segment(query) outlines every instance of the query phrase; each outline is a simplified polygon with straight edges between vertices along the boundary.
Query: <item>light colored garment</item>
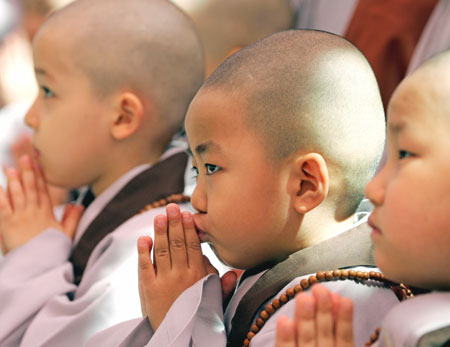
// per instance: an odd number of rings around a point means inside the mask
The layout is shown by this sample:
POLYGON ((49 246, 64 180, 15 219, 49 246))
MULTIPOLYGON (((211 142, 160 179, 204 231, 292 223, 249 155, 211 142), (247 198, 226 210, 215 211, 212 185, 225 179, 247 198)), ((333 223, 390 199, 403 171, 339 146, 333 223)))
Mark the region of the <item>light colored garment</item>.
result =
MULTIPOLYGON (((0 346, 5 347, 15 346, 76 347, 82 346, 88 338, 99 331, 123 321, 141 316, 138 288, 136 240, 140 235, 153 235, 153 220, 156 215, 165 213, 164 208, 156 208, 132 217, 106 236, 95 248, 90 257, 80 285, 74 286, 72 264, 68 261, 73 245, 70 239, 58 230, 47 230, 33 239, 25 245, 16 249, 8 254, 0 265, 0 346)), ((125 175, 111 186, 87 208, 78 226, 75 239, 79 240, 84 231, 116 193, 146 167, 140 167, 125 175)), ((219 267, 222 273, 224 268, 215 258, 208 246, 204 250, 215 266, 219 267)), ((190 204, 180 204, 181 210, 192 210, 190 204)))
POLYGON ((410 62, 407 73, 413 72, 418 66, 437 53, 450 49, 450 0, 440 0, 436 6, 420 38, 410 62))
MULTIPOLYGON (((239 301, 263 273, 260 273, 246 279, 236 292, 225 315, 224 322, 219 321, 222 314, 220 280, 216 275, 211 275, 201 280, 184 292, 171 307, 160 327, 153 333, 147 318, 125 322, 100 333, 93 337, 88 343, 88 347, 100 346, 109 347, 117 346, 124 347, 146 347, 169 346, 173 347, 194 346, 210 346, 221 347, 226 346, 226 331, 230 330, 230 322, 239 301)), ((354 326, 356 346, 364 345, 374 330, 381 325, 382 320, 391 307, 399 301, 390 289, 380 288, 356 283, 352 281, 325 282, 329 290, 354 300, 355 316, 354 326)), ((270 347, 274 346, 277 319, 281 314, 292 318, 294 313, 295 301, 291 300, 275 313, 252 340, 250 347, 270 347)), ((297 278, 287 285, 278 295, 284 293, 286 289, 294 287, 301 279, 310 277, 308 275, 297 278)), ((363 271, 372 271, 373 269, 358 267, 363 271)))
MULTIPOLYGON (((87 346, 124 347, 144 346, 148 347, 167 346, 179 347, 190 346, 213 346, 217 347, 226 346, 227 342, 226 332, 231 332, 232 319, 240 302, 244 296, 255 284, 259 278, 265 274, 266 270, 248 277, 239 285, 227 307, 224 317, 222 317, 221 294, 220 279, 215 275, 210 275, 199 281, 181 294, 171 307, 157 331, 154 333, 147 318, 122 323, 98 334, 89 341, 87 346)), ((353 300, 355 304, 355 316, 354 327, 356 342, 356 346, 364 345, 374 330, 381 325, 382 320, 391 307, 399 302, 392 290, 370 283, 356 283, 349 280, 324 283, 329 289, 353 300)), ((252 340, 250 346, 255 347, 274 346, 277 316, 284 315, 293 318, 295 303, 292 299, 275 313, 252 340)), ((276 297, 285 292, 287 288, 292 288, 308 275, 295 278, 278 293, 276 297)), ((363 271, 374 271, 373 267, 356 267, 355 269, 363 271)), ((367 217, 367 211, 365 217, 355 223, 355 227, 365 222, 367 217)), ((367 205, 363 205, 357 217, 360 217, 367 205)), ((313 259, 308 258, 308 262, 313 263, 321 262, 313 259)))
POLYGON ((384 321, 379 340, 374 346, 383 347, 393 347, 397 346, 408 347, 422 347, 441 346, 446 342, 450 342, 450 292, 434 292, 427 294, 419 295, 414 298, 405 301, 393 308, 386 317, 384 321))

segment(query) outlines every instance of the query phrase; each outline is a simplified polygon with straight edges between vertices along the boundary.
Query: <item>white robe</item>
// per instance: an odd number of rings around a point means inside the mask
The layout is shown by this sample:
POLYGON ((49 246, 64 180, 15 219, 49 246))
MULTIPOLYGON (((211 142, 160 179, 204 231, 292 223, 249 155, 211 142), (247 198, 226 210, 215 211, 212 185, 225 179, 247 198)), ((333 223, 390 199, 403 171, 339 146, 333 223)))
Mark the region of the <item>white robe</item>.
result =
MULTIPOLYGON (((173 304, 156 332, 153 331, 147 318, 128 321, 99 333, 88 342, 87 347, 103 346, 108 347, 147 347, 170 346, 176 347, 193 346, 205 346, 224 347, 227 343, 227 336, 226 331, 231 331, 231 323, 237 307, 242 298, 265 272, 263 271, 247 278, 238 286, 223 316, 220 280, 217 275, 210 275, 199 281, 182 293, 173 304)), ((354 327, 356 342, 356 346, 364 345, 374 330, 381 325, 382 320, 392 306, 399 302, 392 290, 371 284, 356 283, 350 280, 341 281, 323 282, 332 291, 353 299, 355 316, 354 327)), ((263 347, 274 346, 276 323, 277 319, 281 314, 292 318, 294 313, 295 301, 291 300, 277 311, 251 341, 250 347, 263 347)), ((281 290, 276 296, 277 297, 300 282, 304 278, 310 277, 306 275, 294 279, 281 290)), ((362 271, 373 271, 373 268, 357 267, 362 271)))
POLYGON ((393 347, 397 346, 408 347, 442 346, 446 342, 450 341, 450 292, 431 292, 433 293, 419 295, 411 299, 405 301, 393 308, 386 317, 383 324, 379 339, 373 347, 393 347), (439 338, 433 338, 434 344, 428 339, 434 334, 439 334, 439 338))
MULTIPOLYGON (((153 235, 153 220, 156 215, 165 213, 165 208, 157 208, 133 217, 125 222, 105 237, 95 248, 90 257, 79 287, 73 284, 73 275, 72 264, 68 261, 73 245, 70 239, 60 231, 48 229, 24 245, 9 253, 0 264, 0 347, 26 346, 35 347, 78 347, 83 345, 91 335, 120 322, 141 316, 138 288, 136 240, 140 235, 153 235)), ((75 242, 79 240, 82 234, 103 208, 124 185, 149 166, 144 165, 128 172, 91 203, 83 215, 76 231, 75 242)), ((223 273, 224 268, 213 255, 209 247, 204 248, 213 263, 223 273)), ((193 210, 189 204, 180 204, 181 210, 193 210)), ((186 190, 191 190, 192 186, 186 186, 186 190)))
MULTIPOLYGON (((220 280, 216 275, 211 275, 201 280, 184 292, 171 307, 156 333, 153 332, 147 318, 128 321, 99 333, 88 342, 87 347, 101 346, 106 347, 148 347, 169 346, 173 347, 194 346, 206 346, 223 347, 227 345, 226 331, 230 330, 230 322, 239 301, 251 286, 262 273, 246 279, 236 292, 222 321, 221 295, 220 280)), ((390 289, 373 287, 351 281, 325 282, 325 285, 332 291, 354 300, 355 318, 354 325, 356 346, 364 345, 374 330, 381 325, 382 320, 391 307, 399 301, 390 289)), ((292 318, 294 313, 295 301, 291 300, 277 311, 251 341, 250 347, 270 347, 274 346, 277 319, 281 314, 292 318)), ((301 279, 310 277, 308 275, 297 278, 287 285, 277 296, 285 292, 287 288, 295 286, 301 279)), ((355 268, 372 272, 373 268, 355 268)))

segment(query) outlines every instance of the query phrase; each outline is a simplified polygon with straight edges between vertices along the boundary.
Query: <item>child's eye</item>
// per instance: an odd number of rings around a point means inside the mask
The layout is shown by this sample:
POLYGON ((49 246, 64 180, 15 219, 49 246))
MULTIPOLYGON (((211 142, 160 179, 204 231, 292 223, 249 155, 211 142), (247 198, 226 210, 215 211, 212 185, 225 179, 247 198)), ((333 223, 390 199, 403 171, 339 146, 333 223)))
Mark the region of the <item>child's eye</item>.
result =
POLYGON ((44 86, 42 86, 41 88, 43 91, 45 99, 46 98, 50 98, 54 96, 53 92, 48 88, 44 86))
POLYGON ((405 159, 412 156, 414 155, 412 153, 405 150, 399 150, 399 158, 400 160, 405 159))
POLYGON ((220 170, 220 167, 216 165, 210 164, 205 164, 206 171, 206 175, 211 175, 220 170))
POLYGON ((194 166, 191 168, 191 172, 192 171, 194 172, 194 176, 196 179, 199 173, 198 168, 194 166))

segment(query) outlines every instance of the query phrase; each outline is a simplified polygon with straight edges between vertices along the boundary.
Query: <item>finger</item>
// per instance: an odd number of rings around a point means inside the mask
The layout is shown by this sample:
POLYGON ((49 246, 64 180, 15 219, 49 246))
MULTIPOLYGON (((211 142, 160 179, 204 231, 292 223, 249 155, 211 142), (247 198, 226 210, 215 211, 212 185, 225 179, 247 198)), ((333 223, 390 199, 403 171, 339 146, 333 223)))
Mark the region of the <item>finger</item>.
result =
POLYGON ((146 308, 147 304, 144 286, 144 281, 150 281, 154 278, 154 270, 153 265, 150 258, 150 252, 152 241, 150 237, 143 237, 138 240, 138 277, 139 295, 140 299, 142 316, 144 317, 147 316, 147 310, 146 308), (144 272, 147 271, 147 267, 152 267, 153 273, 147 274, 144 272), (150 264, 147 263, 150 262, 150 264), (140 269, 143 268, 143 270, 140 269))
POLYGON ((148 315, 147 313, 146 306, 146 300, 143 287, 143 282, 141 278, 139 276, 138 284, 139 290, 139 294, 141 307, 142 317, 144 317, 148 315))
POLYGON ((315 315, 315 299, 307 293, 299 293, 296 298, 296 305, 294 317, 294 323, 297 328, 297 342, 298 346, 305 347, 316 347, 315 315))
MULTIPOLYGON (((139 280, 142 284, 142 291, 144 296, 146 296, 146 287, 154 281, 156 277, 155 270, 153 264, 151 260, 150 253, 153 243, 152 239, 148 236, 143 236, 138 239, 137 245, 138 251, 138 272, 139 280)), ((142 306, 142 300, 141 303, 142 306)))
POLYGON ((24 194, 26 201, 26 205, 30 207, 36 207, 39 203, 36 183, 36 179, 32 164, 31 158, 26 155, 20 158, 19 163, 19 167, 22 174, 22 179, 24 194))
POLYGON ((69 238, 73 239, 76 230, 81 217, 84 210, 84 207, 80 205, 76 205, 70 204, 66 206, 66 207, 61 223, 63 227, 64 232, 69 238))
POLYGON ((171 258, 169 246, 168 233, 167 217, 163 215, 159 215, 155 217, 154 224, 154 230, 155 234, 154 245, 153 244, 154 250, 153 255, 157 273, 166 273, 170 271, 171 267, 171 258))
POLYGON ((208 273, 216 272, 216 269, 211 265, 209 261, 206 263, 204 261, 199 238, 197 232, 195 228, 193 217, 190 212, 186 211, 182 213, 182 218, 185 236, 185 241, 187 250, 188 262, 190 268, 201 268, 206 264, 206 269, 208 273))
POLYGON ((185 236, 184 231, 181 214, 180 210, 178 205, 171 203, 173 204, 168 204, 166 208, 168 224, 168 232, 170 252, 171 264, 172 268, 180 269, 183 271, 187 270, 188 266, 188 258, 185 240, 185 236))
POLYGON ((338 311, 341 299, 340 295, 336 293, 332 292, 334 293, 331 293, 332 304, 333 318, 336 326, 336 323, 338 315, 338 311))
POLYGON ((297 347, 295 340, 295 330, 294 323, 288 318, 284 316, 280 316, 277 322, 276 335, 276 340, 275 347, 297 347))
POLYGON ((39 202, 41 207, 50 208, 48 209, 52 208, 52 205, 50 197, 47 186, 47 183, 45 179, 44 174, 40 166, 35 162, 33 162, 33 165, 36 179, 36 183, 37 191, 39 202))
POLYGON ((0 248, 1 254, 6 255, 8 252, 6 245, 4 241, 3 235, 0 229, 0 248))
POLYGON ((231 295, 233 294, 234 290, 237 280, 237 274, 233 271, 227 271, 221 278, 222 295, 223 301, 224 301, 228 300, 231 295))
POLYGON ((334 346, 334 324, 332 308, 332 299, 330 291, 323 285, 317 284, 312 287, 312 293, 315 299, 316 303, 316 319, 315 317, 317 344, 318 346, 329 347, 334 346))
POLYGON ((206 255, 203 255, 203 262, 206 269, 207 274, 215 274, 219 275, 218 271, 217 270, 211 263, 206 255))
POLYGON ((6 173, 8 182, 8 193, 13 210, 19 210, 25 208, 25 200, 21 182, 18 171, 15 169, 8 169, 6 173))
POLYGON ((346 298, 341 298, 338 311, 338 317, 336 325, 336 347, 354 347, 353 326, 353 303, 350 299, 346 298))
POLYGON ((1 217, 4 218, 9 218, 12 214, 12 206, 10 205, 10 201, 7 196, 2 187, 0 185, 0 209, 1 217))

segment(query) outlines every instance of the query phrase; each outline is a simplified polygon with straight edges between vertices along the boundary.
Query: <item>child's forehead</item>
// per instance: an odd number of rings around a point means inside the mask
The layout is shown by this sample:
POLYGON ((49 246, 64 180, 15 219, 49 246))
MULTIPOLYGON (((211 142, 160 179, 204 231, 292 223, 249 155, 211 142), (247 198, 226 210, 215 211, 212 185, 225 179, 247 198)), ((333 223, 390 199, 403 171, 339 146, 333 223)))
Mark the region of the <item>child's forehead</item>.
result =
POLYGON ((186 128, 190 128, 191 132, 194 132, 200 128, 202 130, 210 130, 220 127, 228 128, 230 127, 240 131, 245 125, 245 121, 248 116, 249 111, 244 97, 234 92, 230 92, 223 88, 212 88, 202 89, 197 93, 188 110, 185 121, 186 128), (196 126, 189 126, 194 123, 196 126))
POLYGON ((450 95, 450 83, 444 84, 439 83, 428 74, 417 74, 405 80, 399 87, 394 94, 388 109, 388 123, 406 122, 418 119, 424 120, 428 118, 435 123, 440 123, 441 120, 450 119, 450 98, 447 96, 450 95))

